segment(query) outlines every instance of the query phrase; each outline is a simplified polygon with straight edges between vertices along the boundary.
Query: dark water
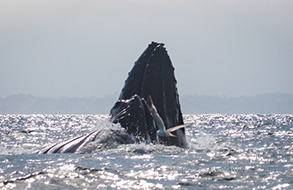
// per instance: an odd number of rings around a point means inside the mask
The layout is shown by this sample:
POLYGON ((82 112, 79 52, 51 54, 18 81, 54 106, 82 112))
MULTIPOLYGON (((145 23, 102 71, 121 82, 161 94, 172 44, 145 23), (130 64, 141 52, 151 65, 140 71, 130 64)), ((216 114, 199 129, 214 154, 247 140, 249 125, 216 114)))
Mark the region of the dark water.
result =
POLYGON ((0 188, 5 189, 134 189, 293 189, 293 115, 184 115, 185 122, 190 124, 186 130, 189 143, 189 148, 184 149, 172 146, 141 144, 118 144, 112 143, 106 145, 96 144, 92 154, 35 154, 36 151, 47 145, 95 130, 105 130, 104 137, 110 136, 109 129, 119 130, 121 126, 109 124, 107 115, 0 115, 0 188))

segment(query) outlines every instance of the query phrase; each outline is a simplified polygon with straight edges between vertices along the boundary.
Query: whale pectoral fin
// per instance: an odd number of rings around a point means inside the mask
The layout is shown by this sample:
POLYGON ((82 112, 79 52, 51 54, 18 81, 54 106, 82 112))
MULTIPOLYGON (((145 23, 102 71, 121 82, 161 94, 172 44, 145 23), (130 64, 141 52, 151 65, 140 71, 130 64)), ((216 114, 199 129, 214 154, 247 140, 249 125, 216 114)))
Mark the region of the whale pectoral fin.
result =
POLYGON ((184 128, 188 125, 184 124, 182 125, 177 126, 167 129, 167 133, 168 131, 170 133, 182 128, 184 128))

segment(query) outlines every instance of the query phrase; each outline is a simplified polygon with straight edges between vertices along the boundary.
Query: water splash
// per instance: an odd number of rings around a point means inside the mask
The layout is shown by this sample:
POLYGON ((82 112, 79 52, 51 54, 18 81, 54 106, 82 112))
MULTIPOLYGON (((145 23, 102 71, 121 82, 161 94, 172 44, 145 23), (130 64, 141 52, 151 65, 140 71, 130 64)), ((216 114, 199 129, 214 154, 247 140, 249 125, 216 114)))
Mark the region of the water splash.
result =
POLYGON ((187 137, 190 144, 190 148, 181 148, 156 144, 133 143, 129 144, 110 143, 104 147, 98 147, 99 143, 94 145, 89 154, 58 154, 38 155, 32 153, 46 145, 79 135, 86 134, 95 130, 105 130, 103 139, 111 138, 112 130, 123 133, 123 129, 109 124, 107 116, 93 115, 0 115, 0 189, 23 189, 27 188, 34 189, 87 189, 106 188, 115 189, 119 188, 136 189, 148 188, 165 189, 216 189, 220 188, 227 189, 292 189, 293 168, 292 164, 293 146, 293 115, 216 115, 188 115, 184 117, 186 123, 190 124, 186 131, 187 137))

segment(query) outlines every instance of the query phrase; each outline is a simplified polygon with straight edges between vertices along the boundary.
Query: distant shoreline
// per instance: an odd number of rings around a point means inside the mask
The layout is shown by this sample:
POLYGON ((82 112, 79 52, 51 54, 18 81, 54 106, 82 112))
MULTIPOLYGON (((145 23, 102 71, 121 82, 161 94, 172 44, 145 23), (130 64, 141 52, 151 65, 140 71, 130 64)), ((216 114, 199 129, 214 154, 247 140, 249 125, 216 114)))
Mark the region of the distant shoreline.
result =
MULTIPOLYGON (((214 113, 225 114, 293 114, 293 95, 282 93, 271 93, 267 94, 263 94, 254 96, 242 96, 238 97, 216 96, 188 95, 180 96, 180 100, 183 114, 210 114, 214 113)), ((14 95, 3 98, 0 97, 0 114, 108 114, 111 108, 116 101, 118 97, 117 95, 112 95, 101 98, 93 97, 86 97, 82 98, 78 97, 60 97, 56 98, 46 97, 41 97, 23 94, 17 94, 19 95, 14 95)))

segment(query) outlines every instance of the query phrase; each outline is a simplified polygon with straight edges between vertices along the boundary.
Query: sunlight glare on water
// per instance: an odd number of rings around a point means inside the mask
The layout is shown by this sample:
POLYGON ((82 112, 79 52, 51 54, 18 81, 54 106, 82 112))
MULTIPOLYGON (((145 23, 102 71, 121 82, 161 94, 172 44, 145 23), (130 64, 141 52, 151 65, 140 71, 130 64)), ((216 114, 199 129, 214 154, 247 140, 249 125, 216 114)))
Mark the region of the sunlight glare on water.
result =
POLYGON ((225 189, 292 189, 293 180, 293 115, 257 115, 253 114, 243 115, 236 114, 232 115, 208 114, 204 115, 184 115, 184 120, 187 124, 186 133, 189 144, 189 148, 182 148, 157 144, 119 144, 112 132, 124 132, 119 125, 114 125, 109 122, 107 115, 0 115, 0 188, 5 189, 98 189, 225 189), (103 130, 99 139, 88 147, 90 153, 80 154, 34 154, 39 150, 47 145, 88 133, 95 130, 103 130))

